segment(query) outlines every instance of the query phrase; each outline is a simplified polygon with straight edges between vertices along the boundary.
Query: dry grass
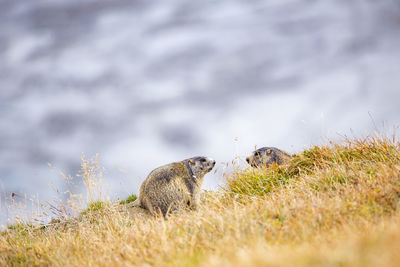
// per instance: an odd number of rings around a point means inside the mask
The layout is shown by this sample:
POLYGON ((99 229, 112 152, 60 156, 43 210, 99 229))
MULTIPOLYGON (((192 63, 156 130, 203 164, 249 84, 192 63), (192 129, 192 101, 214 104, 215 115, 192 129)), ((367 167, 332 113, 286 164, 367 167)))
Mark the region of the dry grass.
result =
POLYGON ((237 172, 228 177, 228 188, 224 191, 204 193, 201 208, 197 211, 186 211, 170 216, 167 220, 145 216, 129 216, 121 211, 121 205, 108 203, 81 215, 80 220, 71 227, 39 229, 26 226, 3 232, 0 236, 0 265, 111 266, 142 265, 217 266, 256 266, 261 265, 284 266, 290 265, 303 266, 396 266, 400 260, 400 226, 399 200, 400 196, 400 147, 398 141, 381 138, 368 138, 363 140, 347 141, 343 145, 334 144, 324 147, 315 147, 298 155, 286 166, 274 166, 266 170, 249 169, 237 172))

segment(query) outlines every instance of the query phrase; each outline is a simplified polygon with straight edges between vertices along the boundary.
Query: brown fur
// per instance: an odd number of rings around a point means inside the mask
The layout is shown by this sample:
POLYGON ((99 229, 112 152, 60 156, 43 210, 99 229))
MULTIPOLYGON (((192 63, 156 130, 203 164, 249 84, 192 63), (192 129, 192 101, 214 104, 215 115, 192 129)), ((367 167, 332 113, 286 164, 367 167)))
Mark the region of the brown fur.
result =
POLYGON ((134 203, 135 206, 141 207, 150 211, 153 215, 162 213, 161 214, 166 217, 168 213, 189 207, 195 210, 198 206, 200 201, 200 189, 204 179, 204 175, 211 170, 215 163, 215 161, 211 161, 212 165, 211 169, 206 169, 192 173, 188 168, 189 161, 192 162, 190 158, 180 162, 176 162, 162 166, 152 171, 141 185, 138 198, 134 203))

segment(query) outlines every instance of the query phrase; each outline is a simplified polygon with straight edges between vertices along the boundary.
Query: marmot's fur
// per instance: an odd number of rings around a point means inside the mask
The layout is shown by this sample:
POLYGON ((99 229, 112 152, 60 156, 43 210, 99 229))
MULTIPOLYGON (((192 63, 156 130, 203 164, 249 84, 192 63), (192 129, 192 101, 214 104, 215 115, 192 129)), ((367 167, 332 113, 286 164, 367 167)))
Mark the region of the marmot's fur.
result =
POLYGON ((274 147, 263 147, 252 152, 251 156, 247 157, 246 160, 252 167, 267 168, 272 164, 275 163, 279 165, 287 164, 289 162, 292 157, 291 155, 284 151, 274 147))
POLYGON ((198 207, 200 200, 200 189, 203 182, 204 175, 211 171, 215 164, 215 160, 207 157, 195 157, 172 163, 159 167, 152 171, 141 185, 138 198, 133 205, 149 210, 153 215, 161 213, 165 217, 171 212, 187 207, 194 209, 198 207))

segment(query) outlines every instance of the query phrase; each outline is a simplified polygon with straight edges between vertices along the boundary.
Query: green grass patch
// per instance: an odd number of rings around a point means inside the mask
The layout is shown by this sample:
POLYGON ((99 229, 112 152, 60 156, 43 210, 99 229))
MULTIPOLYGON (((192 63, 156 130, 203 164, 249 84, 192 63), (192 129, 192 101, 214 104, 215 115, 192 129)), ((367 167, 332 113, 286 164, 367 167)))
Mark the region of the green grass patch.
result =
POLYGON ((14 223, 16 224, 12 224, 8 226, 7 225, 7 229, 12 230, 24 230, 28 228, 32 228, 33 226, 31 224, 21 223, 14 223))
POLYGON ((132 202, 136 200, 137 198, 138 197, 134 194, 131 194, 129 197, 124 200, 122 200, 118 203, 121 204, 127 204, 132 202))
POLYGON ((294 178, 286 169, 280 166, 276 165, 267 169, 249 168, 241 172, 235 173, 233 177, 228 180, 228 184, 229 188, 232 192, 237 194, 256 195, 261 196, 271 192, 274 188, 282 186, 287 185, 292 178, 294 178))
POLYGON ((106 204, 105 202, 101 201, 93 201, 95 202, 91 202, 88 204, 88 208, 87 208, 80 213, 81 215, 85 215, 91 213, 101 211, 105 208, 106 204))

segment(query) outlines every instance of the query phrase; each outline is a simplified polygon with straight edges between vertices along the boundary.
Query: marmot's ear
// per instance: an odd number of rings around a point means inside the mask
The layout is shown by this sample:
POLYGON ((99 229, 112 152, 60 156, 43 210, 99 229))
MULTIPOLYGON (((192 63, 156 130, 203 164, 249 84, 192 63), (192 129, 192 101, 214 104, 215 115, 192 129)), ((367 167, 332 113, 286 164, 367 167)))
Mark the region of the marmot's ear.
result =
POLYGON ((193 164, 194 166, 195 162, 193 159, 192 159, 189 159, 189 163, 193 164))

